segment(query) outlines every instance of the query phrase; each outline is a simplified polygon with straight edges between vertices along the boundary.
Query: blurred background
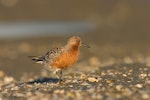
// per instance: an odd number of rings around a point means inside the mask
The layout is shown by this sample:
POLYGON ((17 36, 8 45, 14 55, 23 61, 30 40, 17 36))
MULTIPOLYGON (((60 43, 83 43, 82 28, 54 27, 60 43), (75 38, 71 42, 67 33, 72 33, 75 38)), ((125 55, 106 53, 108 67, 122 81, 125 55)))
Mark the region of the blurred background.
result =
POLYGON ((98 66, 105 61, 109 64, 112 64, 112 61, 120 61, 120 59, 124 59, 135 58, 135 60, 138 60, 149 57, 150 53, 150 0, 138 0, 134 1, 126 0, 81 0, 62 0, 64 1, 56 0, 0 0, 0 70, 5 72, 6 74, 11 75, 17 78, 24 73, 40 73, 41 66, 33 63, 27 56, 32 55, 42 55, 50 49, 65 44, 68 38, 73 35, 80 35, 83 41, 91 46, 91 49, 81 48, 81 55, 79 60, 79 64, 87 65, 94 66, 92 65, 98 66))

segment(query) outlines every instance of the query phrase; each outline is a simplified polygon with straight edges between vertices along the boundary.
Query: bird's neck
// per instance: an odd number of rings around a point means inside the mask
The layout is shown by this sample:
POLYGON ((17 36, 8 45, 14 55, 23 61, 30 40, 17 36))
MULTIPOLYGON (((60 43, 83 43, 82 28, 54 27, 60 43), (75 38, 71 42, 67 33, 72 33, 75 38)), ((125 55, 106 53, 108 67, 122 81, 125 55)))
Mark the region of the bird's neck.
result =
POLYGON ((71 45, 67 46, 67 50, 72 51, 78 51, 79 49, 79 45, 72 45, 70 46, 71 45))

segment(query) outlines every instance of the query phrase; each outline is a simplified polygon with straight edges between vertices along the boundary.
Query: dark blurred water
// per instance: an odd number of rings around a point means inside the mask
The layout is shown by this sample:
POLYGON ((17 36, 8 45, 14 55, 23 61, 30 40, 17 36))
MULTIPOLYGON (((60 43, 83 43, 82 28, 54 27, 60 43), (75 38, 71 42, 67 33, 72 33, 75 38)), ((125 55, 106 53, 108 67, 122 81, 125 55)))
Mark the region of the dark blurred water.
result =
POLYGON ((94 29, 94 25, 92 23, 86 22, 45 22, 35 21, 33 22, 14 22, 4 23, 0 23, 0 38, 13 38, 28 37, 43 36, 47 35, 51 35, 51 34, 53 35, 68 34, 79 32, 85 32, 90 31, 94 29))

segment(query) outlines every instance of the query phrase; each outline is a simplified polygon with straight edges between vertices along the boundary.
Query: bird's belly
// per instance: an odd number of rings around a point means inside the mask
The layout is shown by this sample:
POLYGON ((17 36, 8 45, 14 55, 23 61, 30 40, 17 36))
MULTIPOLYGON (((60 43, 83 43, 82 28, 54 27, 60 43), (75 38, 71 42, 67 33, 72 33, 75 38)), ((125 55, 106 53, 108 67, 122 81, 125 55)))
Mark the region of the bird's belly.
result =
POLYGON ((73 65, 78 59, 79 51, 71 51, 69 52, 63 53, 63 54, 55 59, 54 60, 51 65, 52 67, 61 68, 59 69, 64 69, 73 65))

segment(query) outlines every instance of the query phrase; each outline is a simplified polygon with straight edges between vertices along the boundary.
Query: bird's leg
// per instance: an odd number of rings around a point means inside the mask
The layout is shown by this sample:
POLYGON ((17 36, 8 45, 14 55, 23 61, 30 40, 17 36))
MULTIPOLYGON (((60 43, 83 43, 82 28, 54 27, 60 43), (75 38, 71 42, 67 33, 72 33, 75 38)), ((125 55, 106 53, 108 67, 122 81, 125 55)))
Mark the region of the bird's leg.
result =
POLYGON ((57 70, 56 73, 57 77, 58 75, 59 81, 60 83, 62 80, 62 70, 57 70))

